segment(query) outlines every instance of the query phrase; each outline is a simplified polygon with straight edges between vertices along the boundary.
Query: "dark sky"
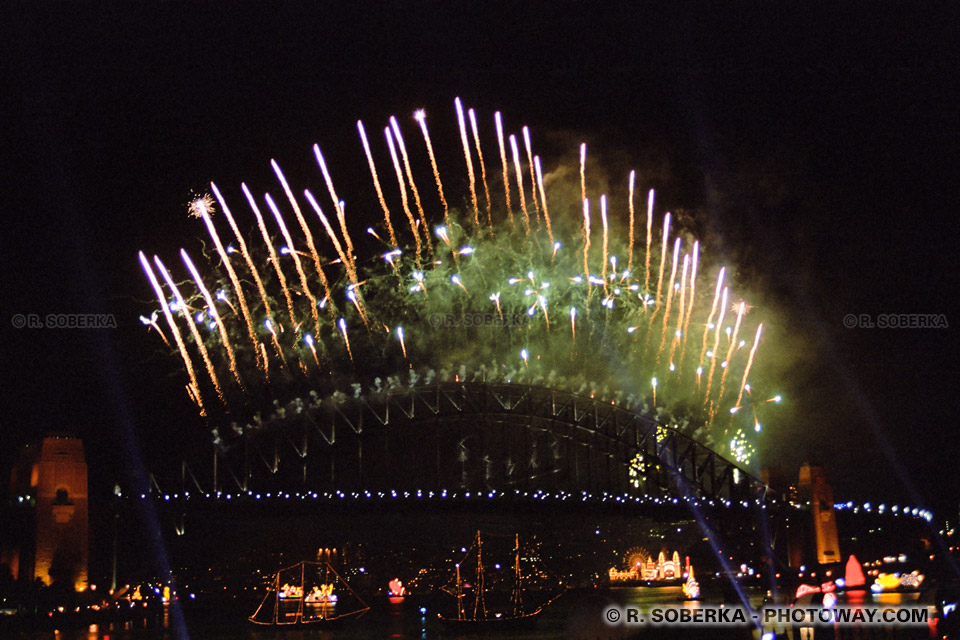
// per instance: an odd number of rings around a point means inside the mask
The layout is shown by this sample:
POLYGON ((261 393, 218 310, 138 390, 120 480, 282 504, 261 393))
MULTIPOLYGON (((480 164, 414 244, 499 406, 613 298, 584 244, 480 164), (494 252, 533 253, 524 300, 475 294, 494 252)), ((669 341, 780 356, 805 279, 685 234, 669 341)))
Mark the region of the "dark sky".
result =
POLYGON ((56 3, 8 6, 0 35, 3 184, 3 296, 0 313, 3 365, 1 443, 5 461, 13 447, 47 430, 70 430, 84 435, 100 482, 130 471, 136 446, 150 458, 200 427, 167 358, 160 355, 137 319, 151 296, 135 259, 140 248, 168 256, 203 234, 184 214, 184 203, 212 179, 235 193, 240 181, 272 185, 268 159, 277 157, 295 184, 317 181, 309 147, 320 141, 331 164, 347 174, 341 191, 351 191, 350 172, 366 180, 354 126, 357 117, 374 124, 426 107, 438 146, 457 150, 452 102, 455 95, 487 116, 499 108, 511 123, 529 123, 536 136, 590 140, 591 148, 655 174, 664 206, 697 210, 706 231, 762 304, 777 310, 795 362, 781 385, 788 404, 769 427, 768 457, 791 474, 802 459, 821 460, 833 474, 838 498, 920 502, 955 513, 960 486, 958 425, 957 184, 960 126, 957 104, 956 15, 916 10, 911 3, 837 7, 806 3, 776 6, 776 15, 746 6, 658 10, 647 4, 496 3, 272 4, 179 5, 56 3), (14 313, 114 313, 119 327, 101 331, 13 329, 14 313), (842 320, 848 313, 945 313, 948 329, 846 329, 842 320))

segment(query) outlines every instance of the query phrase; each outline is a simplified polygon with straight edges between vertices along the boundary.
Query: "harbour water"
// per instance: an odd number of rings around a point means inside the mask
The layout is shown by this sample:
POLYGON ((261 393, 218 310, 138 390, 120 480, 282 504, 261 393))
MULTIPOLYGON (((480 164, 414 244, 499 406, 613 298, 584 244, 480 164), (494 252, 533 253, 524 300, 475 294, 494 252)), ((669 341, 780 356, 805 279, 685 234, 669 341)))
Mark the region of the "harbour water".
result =
MULTIPOLYGON (((534 627, 521 630, 486 631, 466 634, 449 630, 437 618, 437 610, 444 602, 431 598, 408 597, 401 602, 373 601, 369 612, 360 618, 345 621, 335 628, 297 627, 277 628, 252 625, 246 620, 250 612, 238 603, 186 610, 181 627, 172 611, 165 608, 158 616, 133 622, 97 624, 57 630, 0 630, 0 637, 20 640, 208 640, 349 640, 372 639, 395 640, 407 639, 438 640, 449 638, 513 638, 520 640, 568 639, 573 640, 644 637, 653 638, 760 638, 762 631, 748 628, 716 627, 667 627, 645 628, 609 625, 604 620, 604 611, 612 605, 645 609, 658 605, 671 605, 694 609, 702 605, 696 602, 682 602, 680 587, 630 587, 569 592, 545 609, 534 627)), ((927 628, 900 628, 822 629, 814 636, 804 633, 801 637, 820 637, 826 630, 831 638, 928 638, 927 628)), ((764 629, 783 640, 800 640, 801 636, 797 628, 781 627, 764 629)), ((915 596, 885 595, 884 605, 913 604, 915 596)), ((760 606, 763 594, 755 590, 746 593, 752 607, 760 606)))

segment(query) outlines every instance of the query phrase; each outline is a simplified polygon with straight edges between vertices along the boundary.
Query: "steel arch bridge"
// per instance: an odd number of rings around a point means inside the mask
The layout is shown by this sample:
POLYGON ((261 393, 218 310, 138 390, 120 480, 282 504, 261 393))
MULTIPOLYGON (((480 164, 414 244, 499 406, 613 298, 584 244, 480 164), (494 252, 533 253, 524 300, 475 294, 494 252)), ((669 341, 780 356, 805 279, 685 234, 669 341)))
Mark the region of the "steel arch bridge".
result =
POLYGON ((509 383, 455 382, 391 390, 354 397, 329 398, 291 411, 281 411, 282 416, 198 454, 201 458, 183 459, 178 473, 152 479, 159 493, 175 491, 243 495, 258 492, 372 492, 420 491, 460 493, 469 497, 470 492, 519 493, 548 492, 579 497, 678 498, 686 500, 760 503, 777 499, 766 485, 708 447, 672 427, 611 403, 549 388, 509 383))

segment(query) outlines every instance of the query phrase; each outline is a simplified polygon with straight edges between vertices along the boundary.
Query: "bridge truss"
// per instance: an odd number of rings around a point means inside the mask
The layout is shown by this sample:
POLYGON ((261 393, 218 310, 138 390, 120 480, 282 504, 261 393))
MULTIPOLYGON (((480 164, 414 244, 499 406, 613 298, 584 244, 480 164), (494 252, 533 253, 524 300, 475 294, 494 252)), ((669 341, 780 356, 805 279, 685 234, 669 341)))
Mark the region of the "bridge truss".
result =
POLYGON ((503 383, 459 382, 407 388, 349 398, 331 398, 293 412, 223 443, 181 464, 178 476, 154 477, 154 486, 161 491, 231 492, 241 495, 255 492, 396 491, 533 493, 538 491, 579 497, 611 496, 761 503, 774 497, 767 486, 724 457, 675 428, 657 423, 654 419, 607 402, 549 388, 503 383))

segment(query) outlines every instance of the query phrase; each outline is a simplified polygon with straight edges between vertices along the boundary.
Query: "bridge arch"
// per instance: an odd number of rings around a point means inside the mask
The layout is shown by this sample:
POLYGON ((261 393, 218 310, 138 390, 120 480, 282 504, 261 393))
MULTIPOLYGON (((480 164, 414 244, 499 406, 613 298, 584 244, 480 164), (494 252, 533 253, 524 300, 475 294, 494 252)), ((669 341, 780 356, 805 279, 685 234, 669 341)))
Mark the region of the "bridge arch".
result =
POLYGON ((182 490, 249 492, 258 491, 376 491, 525 492, 544 491, 581 496, 647 497, 729 501, 763 501, 773 497, 768 487, 735 464, 679 430, 621 406, 555 389, 511 383, 459 382, 409 387, 354 397, 342 396, 282 410, 279 416, 232 439, 224 438, 207 458, 213 462, 183 461, 179 481, 182 490))

